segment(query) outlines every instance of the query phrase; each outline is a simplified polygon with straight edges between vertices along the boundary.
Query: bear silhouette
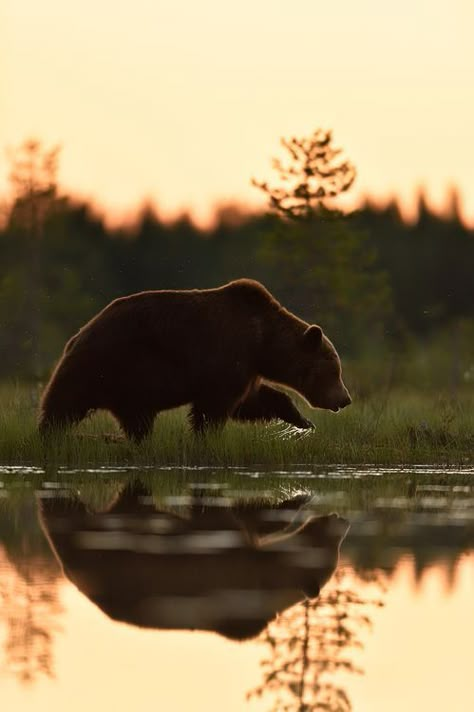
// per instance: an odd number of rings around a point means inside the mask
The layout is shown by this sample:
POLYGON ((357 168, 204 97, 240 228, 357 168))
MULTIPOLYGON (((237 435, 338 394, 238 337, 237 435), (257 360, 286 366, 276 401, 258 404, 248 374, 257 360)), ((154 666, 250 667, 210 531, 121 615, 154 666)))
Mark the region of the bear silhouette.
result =
POLYGON ((190 408, 190 422, 196 432, 221 425, 234 415, 241 420, 265 420, 283 414, 290 423, 297 419, 299 427, 308 427, 289 398, 272 388, 272 384, 283 385, 302 395, 311 406, 337 411, 350 404, 351 398, 342 380, 340 359, 334 346, 317 325, 310 325, 288 311, 258 282, 242 279, 214 289, 148 291, 115 300, 84 326, 67 344, 41 399, 39 417, 40 432, 44 434, 78 423, 89 413, 99 409, 109 410, 116 419, 127 437, 139 442, 151 432, 156 415, 161 411, 188 404, 190 408))
POLYGON ((210 497, 198 492, 191 496, 185 517, 172 511, 158 510, 153 503, 150 491, 138 481, 126 487, 107 512, 89 512, 79 499, 56 495, 40 500, 40 514, 43 528, 67 578, 111 619, 142 627, 162 629, 195 629, 213 631, 233 639, 242 639, 258 635, 277 614, 307 597, 316 597, 337 566, 340 545, 348 529, 348 522, 337 515, 317 516, 307 506, 307 497, 294 497, 275 506, 268 502, 222 504, 222 497, 210 497))

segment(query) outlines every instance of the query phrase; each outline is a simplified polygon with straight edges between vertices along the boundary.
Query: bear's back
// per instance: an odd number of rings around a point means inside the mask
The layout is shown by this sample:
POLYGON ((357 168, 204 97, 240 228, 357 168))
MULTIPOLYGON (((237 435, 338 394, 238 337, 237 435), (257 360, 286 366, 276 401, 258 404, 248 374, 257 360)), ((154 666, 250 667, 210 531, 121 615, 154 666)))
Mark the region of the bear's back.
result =
POLYGON ((201 344, 219 338, 229 324, 233 324, 232 337, 244 341, 256 339, 260 330, 257 324, 279 305, 262 285, 252 280, 240 279, 220 287, 211 289, 169 290, 155 290, 145 291, 116 299, 107 306, 85 325, 80 330, 66 345, 65 353, 91 349, 100 351, 118 348, 122 344, 133 343, 137 349, 141 345, 150 345, 157 339, 163 343, 170 343, 177 339, 182 346, 192 344, 195 349, 201 344))

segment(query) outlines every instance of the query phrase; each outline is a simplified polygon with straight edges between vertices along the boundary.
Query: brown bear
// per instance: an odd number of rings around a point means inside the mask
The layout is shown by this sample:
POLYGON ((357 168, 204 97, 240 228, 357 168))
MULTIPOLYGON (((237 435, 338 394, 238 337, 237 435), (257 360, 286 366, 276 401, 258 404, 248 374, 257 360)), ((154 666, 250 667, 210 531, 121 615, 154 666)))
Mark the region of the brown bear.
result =
POLYGON ((248 398, 253 399, 263 382, 281 384, 299 393, 313 406, 337 411, 352 402, 341 376, 341 364, 334 346, 317 325, 310 325, 288 311, 259 283, 248 279, 240 279, 214 289, 148 291, 116 299, 90 321, 68 342, 42 397, 38 424, 42 433, 79 422, 90 412, 103 408, 113 414, 128 437, 140 441, 150 433, 156 415, 161 411, 187 404, 191 404, 190 419, 195 431, 223 424, 248 398))
POLYGON ((183 515, 154 507, 151 491, 138 481, 126 487, 107 511, 96 513, 87 510, 79 498, 56 494, 40 501, 40 516, 43 529, 68 579, 110 618, 140 627, 166 629, 194 629, 214 631, 232 639, 242 639, 258 635, 277 614, 307 597, 316 598, 337 567, 340 546, 349 528, 349 522, 335 514, 317 516, 311 508, 310 498, 298 496, 277 504, 267 501, 222 503, 222 497, 207 496, 204 490, 196 491, 183 515))

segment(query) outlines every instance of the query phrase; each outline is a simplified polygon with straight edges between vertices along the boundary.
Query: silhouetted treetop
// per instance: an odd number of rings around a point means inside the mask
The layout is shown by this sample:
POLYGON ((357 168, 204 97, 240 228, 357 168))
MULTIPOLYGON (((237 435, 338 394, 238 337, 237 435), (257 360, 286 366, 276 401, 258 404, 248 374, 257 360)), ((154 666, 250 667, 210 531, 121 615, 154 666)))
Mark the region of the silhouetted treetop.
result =
POLYGON ((318 128, 307 138, 282 139, 281 142, 287 153, 287 164, 278 159, 273 159, 273 167, 279 175, 280 186, 272 186, 267 182, 253 180, 253 184, 267 194, 271 208, 280 214, 294 220, 309 219, 324 199, 336 197, 350 188, 356 177, 356 170, 353 164, 343 157, 341 149, 332 147, 332 132, 318 128))

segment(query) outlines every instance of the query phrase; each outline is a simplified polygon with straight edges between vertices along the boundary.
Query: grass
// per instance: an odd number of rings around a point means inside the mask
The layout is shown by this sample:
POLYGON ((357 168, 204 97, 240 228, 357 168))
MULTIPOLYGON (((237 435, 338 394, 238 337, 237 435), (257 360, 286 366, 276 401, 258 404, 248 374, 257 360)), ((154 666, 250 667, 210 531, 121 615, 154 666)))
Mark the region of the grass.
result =
POLYGON ((161 414, 157 419, 152 438, 138 446, 125 442, 108 442, 104 436, 108 433, 119 433, 116 423, 105 413, 96 414, 78 427, 60 436, 46 449, 37 433, 35 418, 39 394, 37 389, 19 384, 3 384, 0 388, 0 464, 37 465, 49 470, 61 465, 76 466, 134 465, 139 466, 175 465, 180 466, 289 466, 298 463, 312 464, 351 463, 394 464, 431 463, 460 466, 472 464, 474 457, 474 394, 465 390, 454 397, 446 394, 430 395, 399 389, 354 400, 353 406, 336 415, 321 411, 305 411, 317 425, 315 431, 303 434, 291 430, 278 423, 269 426, 228 423, 222 431, 198 439, 189 431, 185 408, 161 414))

